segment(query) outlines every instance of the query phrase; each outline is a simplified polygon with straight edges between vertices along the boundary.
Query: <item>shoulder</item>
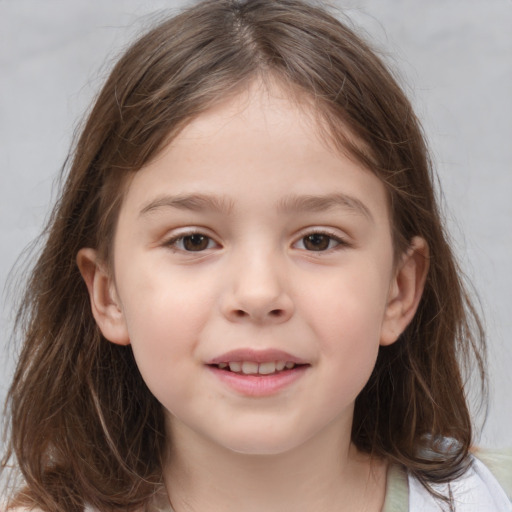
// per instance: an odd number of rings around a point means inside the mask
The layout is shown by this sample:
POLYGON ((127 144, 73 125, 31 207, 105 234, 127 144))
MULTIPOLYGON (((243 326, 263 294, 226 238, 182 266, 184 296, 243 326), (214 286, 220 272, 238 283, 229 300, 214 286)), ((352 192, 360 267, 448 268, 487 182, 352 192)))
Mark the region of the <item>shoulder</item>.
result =
MULTIPOLYGON (((486 465, 478 458, 474 456, 472 466, 465 474, 449 483, 432 485, 433 490, 441 495, 452 498, 456 512, 476 512, 486 510, 497 512, 512 512, 512 501, 496 477, 486 465)), ((410 474, 408 478, 409 490, 409 511, 415 511, 430 512, 442 510, 442 502, 436 499, 410 474)), ((508 471, 512 470, 510 465, 508 471)))
POLYGON ((498 451, 481 449, 474 450, 475 457, 484 463, 498 481, 510 500, 512 501, 512 447, 507 449, 498 451))

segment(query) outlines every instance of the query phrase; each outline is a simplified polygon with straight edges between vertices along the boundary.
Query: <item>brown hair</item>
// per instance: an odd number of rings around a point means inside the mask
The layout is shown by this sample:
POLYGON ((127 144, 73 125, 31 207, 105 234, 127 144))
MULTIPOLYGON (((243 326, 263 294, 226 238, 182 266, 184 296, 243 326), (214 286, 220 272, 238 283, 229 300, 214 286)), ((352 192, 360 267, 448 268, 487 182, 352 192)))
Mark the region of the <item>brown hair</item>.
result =
POLYGON ((484 379, 484 342, 480 323, 466 291, 442 226, 433 188, 433 176, 421 128, 403 92, 376 54, 354 32, 323 10, 299 0, 207 0, 158 25, 129 48, 116 65, 98 97, 74 149, 67 179, 46 231, 46 242, 29 281, 16 324, 25 340, 6 406, 10 417, 10 438, 4 466, 14 453, 26 486, 13 503, 35 504, 51 512, 81 511, 85 502, 100 510, 132 510, 147 503, 161 482, 161 458, 166 448, 162 407, 147 389, 138 371, 130 347, 117 346, 104 340, 92 317, 87 290, 74 260, 82 247, 95 247, 107 261, 126 179, 146 164, 189 120, 258 77, 272 77, 312 100, 332 139, 379 176, 388 190, 396 251, 400 254, 417 234, 427 241, 430 251, 430 268, 418 312, 397 343, 381 348, 373 374, 356 401, 352 437, 357 448, 406 467, 424 483, 450 480, 465 470, 472 437, 471 422, 465 396, 463 371, 473 360, 484 379), (344 126, 364 144, 350 142, 339 126, 344 126))

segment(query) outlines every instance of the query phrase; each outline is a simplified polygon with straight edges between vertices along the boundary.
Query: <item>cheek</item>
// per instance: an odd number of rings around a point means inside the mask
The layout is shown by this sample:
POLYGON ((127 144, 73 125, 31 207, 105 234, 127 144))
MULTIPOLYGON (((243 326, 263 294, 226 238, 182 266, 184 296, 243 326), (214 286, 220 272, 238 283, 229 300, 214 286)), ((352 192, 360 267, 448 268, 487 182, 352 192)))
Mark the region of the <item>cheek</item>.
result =
MULTIPOLYGON (((366 271, 358 273, 353 272, 341 273, 333 279, 328 279, 309 288, 307 294, 303 294, 303 305, 302 309, 309 318, 309 322, 317 332, 319 339, 332 340, 336 339, 347 340, 347 350, 352 345, 361 347, 367 344, 379 343, 381 329, 387 301, 388 289, 388 282, 382 278, 382 273, 368 266, 366 271)), ((331 342, 331 349, 338 351, 340 346, 331 342)))
POLYGON ((189 392, 189 388, 182 385, 193 373, 195 362, 194 353, 198 338, 198 328, 200 319, 196 308, 189 307, 186 300, 180 302, 173 293, 163 292, 159 294, 152 294, 152 299, 144 300, 145 294, 141 293, 136 301, 141 306, 137 307, 133 302, 127 313, 128 331, 135 360, 143 379, 151 392, 166 409, 172 411, 176 404, 194 398, 189 392))
POLYGON ((175 272, 171 275, 168 269, 152 266, 149 270, 141 271, 142 265, 119 268, 119 290, 123 312, 131 343, 138 367, 150 388, 152 380, 160 379, 171 380, 176 373, 186 369, 186 364, 191 364, 200 333, 213 309, 212 298, 200 290, 208 291, 208 286, 204 283, 191 282, 187 277, 175 272), (138 273, 129 270, 138 267, 138 273))
POLYGON ((381 331, 387 299, 387 281, 383 280, 381 270, 372 270, 368 264, 365 272, 351 272, 317 285, 304 300, 302 310, 305 311, 306 321, 318 341, 322 355, 321 363, 329 374, 329 380, 332 384, 333 398, 344 396, 344 400, 354 400, 366 383, 374 367, 380 344, 381 331))
POLYGON ((178 337, 188 338, 200 326, 205 322, 208 312, 212 310, 212 286, 204 278, 199 282, 185 270, 170 269, 165 257, 159 259, 153 259, 149 263, 144 261, 139 264, 135 261, 130 265, 120 269, 119 276, 119 281, 122 285, 119 291, 128 329, 135 342, 139 337, 150 337, 148 334, 161 332, 166 339, 178 337))
POLYGON ((337 303, 341 310, 334 307, 328 311, 324 311, 324 317, 326 324, 320 327, 317 332, 317 337, 322 345, 322 356, 319 362, 325 380, 326 392, 322 399, 325 408, 336 409, 336 404, 342 407, 353 403, 367 382, 375 366, 380 346, 380 322, 374 321, 365 314, 358 307, 353 307, 344 300, 337 303))

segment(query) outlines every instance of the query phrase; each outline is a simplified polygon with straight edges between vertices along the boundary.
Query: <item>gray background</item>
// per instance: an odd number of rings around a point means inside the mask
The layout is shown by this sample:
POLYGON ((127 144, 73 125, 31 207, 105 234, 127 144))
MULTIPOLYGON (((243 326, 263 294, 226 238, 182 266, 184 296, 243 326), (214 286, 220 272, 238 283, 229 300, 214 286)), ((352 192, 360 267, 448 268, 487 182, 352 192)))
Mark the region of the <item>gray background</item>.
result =
MULTIPOLYGON (((330 3, 343 7, 352 20, 366 29, 370 38, 382 49, 386 59, 399 71, 403 83, 424 123, 444 192, 445 202, 444 211, 463 269, 470 277, 479 293, 486 319, 490 348, 491 399, 488 419, 480 443, 490 447, 512 445, 512 347, 509 334, 512 326, 512 0, 350 0, 330 3)), ((52 202, 55 178, 66 156, 74 130, 118 54, 127 42, 151 23, 155 10, 180 8, 184 1, 100 0, 0 0, 0 287, 5 285, 14 263, 23 249, 40 231, 52 202)), ((0 399, 4 398, 16 351, 7 344, 12 321, 12 295, 4 291, 0 333, 0 399)))

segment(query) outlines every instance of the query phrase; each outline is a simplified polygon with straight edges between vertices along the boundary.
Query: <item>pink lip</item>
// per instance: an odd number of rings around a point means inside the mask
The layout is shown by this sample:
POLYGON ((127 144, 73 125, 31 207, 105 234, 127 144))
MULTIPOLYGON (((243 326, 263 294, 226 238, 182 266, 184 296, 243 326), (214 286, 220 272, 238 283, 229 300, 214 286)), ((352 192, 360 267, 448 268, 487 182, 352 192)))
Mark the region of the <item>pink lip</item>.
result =
POLYGON ((249 361, 254 362, 261 363, 273 361, 279 361, 292 362, 296 364, 307 364, 307 362, 295 356, 283 351, 274 349, 260 350, 248 349, 238 349, 227 352, 206 362, 209 365, 215 365, 220 363, 237 362, 249 361))
POLYGON ((268 375, 246 375, 232 372, 220 369, 216 366, 207 366, 207 369, 224 384, 236 392, 243 395, 251 397, 262 397, 274 395, 283 389, 289 386, 302 377, 310 365, 296 366, 292 369, 268 375))

